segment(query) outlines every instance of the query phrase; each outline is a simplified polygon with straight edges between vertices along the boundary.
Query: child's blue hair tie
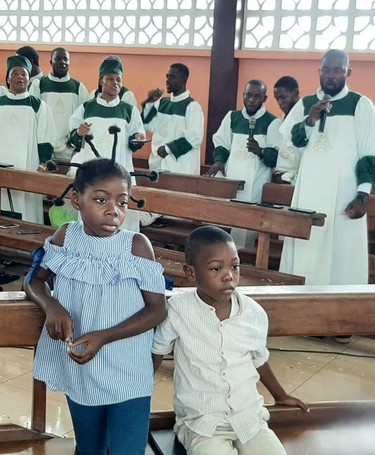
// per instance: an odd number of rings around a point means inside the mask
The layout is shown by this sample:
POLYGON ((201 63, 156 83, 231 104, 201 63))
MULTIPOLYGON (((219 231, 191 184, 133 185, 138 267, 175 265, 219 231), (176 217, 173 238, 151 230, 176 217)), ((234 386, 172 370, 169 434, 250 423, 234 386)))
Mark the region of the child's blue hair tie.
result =
POLYGON ((45 254, 45 251, 43 247, 40 247, 33 251, 32 255, 33 259, 33 263, 26 276, 25 281, 28 285, 32 282, 36 275, 40 267, 40 265, 42 261, 45 254))

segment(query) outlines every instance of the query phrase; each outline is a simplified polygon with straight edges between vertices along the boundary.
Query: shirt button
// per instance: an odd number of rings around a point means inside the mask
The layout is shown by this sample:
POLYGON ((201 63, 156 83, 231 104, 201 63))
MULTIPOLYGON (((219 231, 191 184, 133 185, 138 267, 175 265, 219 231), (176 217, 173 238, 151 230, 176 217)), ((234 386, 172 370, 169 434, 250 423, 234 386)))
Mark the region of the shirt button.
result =
POLYGON ((224 351, 220 351, 222 352, 219 354, 224 355, 224 351))
POLYGON ((221 375, 224 376, 225 376, 225 372, 222 372, 221 375))
POLYGON ((227 397, 229 400, 231 397, 230 393, 227 397))

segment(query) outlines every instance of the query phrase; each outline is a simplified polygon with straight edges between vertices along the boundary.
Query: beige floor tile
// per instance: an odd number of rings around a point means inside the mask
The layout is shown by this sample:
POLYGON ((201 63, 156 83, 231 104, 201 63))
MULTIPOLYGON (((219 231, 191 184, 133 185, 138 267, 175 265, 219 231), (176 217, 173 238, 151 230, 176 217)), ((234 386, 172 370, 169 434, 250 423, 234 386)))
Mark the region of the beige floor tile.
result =
POLYGON ((2 348, 0 351, 0 383, 3 383, 11 379, 21 376, 27 372, 32 371, 33 359, 33 350, 31 349, 2 348))
POLYGON ((293 393, 303 400, 310 401, 325 401, 348 400, 375 400, 375 362, 373 358, 372 360, 341 356, 333 360, 333 361, 309 380, 296 389, 293 393))
MULTIPOLYGON (((7 383, 0 385, 1 408, 0 415, 0 423, 14 423, 29 428, 31 424, 31 392, 7 383)), ((72 430, 72 425, 67 405, 68 404, 49 398, 47 404, 47 421, 46 432, 62 436, 72 430)))
MULTIPOLYGON (((32 388, 32 383, 33 375, 31 370, 30 372, 11 380, 10 379, 8 383, 12 385, 23 389, 31 392, 32 388)), ((60 392, 55 392, 47 390, 47 400, 51 399, 65 403, 66 403, 66 398, 64 393, 60 392)))
POLYGON ((154 387, 152 402, 152 411, 170 410, 174 409, 173 408, 173 399, 174 391, 173 382, 171 378, 165 380, 157 383, 154 387))

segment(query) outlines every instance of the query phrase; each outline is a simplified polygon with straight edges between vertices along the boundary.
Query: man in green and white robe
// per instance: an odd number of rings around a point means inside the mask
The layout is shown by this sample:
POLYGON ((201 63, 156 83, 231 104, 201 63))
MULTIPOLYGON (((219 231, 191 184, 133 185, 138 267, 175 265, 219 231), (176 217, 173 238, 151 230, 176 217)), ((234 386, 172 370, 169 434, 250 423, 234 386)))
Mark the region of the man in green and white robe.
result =
POLYGON ((291 138, 294 145, 302 150, 302 157, 292 203, 293 207, 316 210, 327 215, 324 226, 320 227, 313 226, 309 240, 285 238, 280 271, 304 276, 307 284, 363 284, 368 282, 368 244, 366 212, 371 185, 375 182, 375 110, 371 101, 366 97, 348 90, 346 79, 350 76, 349 59, 345 52, 330 50, 323 57, 319 71, 321 86, 316 95, 307 96, 298 102, 283 123, 281 131, 286 139, 291 138), (328 115, 323 129, 321 120, 322 111, 328 115))
MULTIPOLYGON (((89 134, 95 138, 91 141, 102 158, 111 158, 114 136, 109 134, 108 128, 115 125, 120 128, 116 153, 116 161, 124 166, 129 173, 134 170, 132 158, 132 153, 141 147, 141 143, 131 143, 130 141, 140 136, 145 137, 145 132, 142 120, 138 109, 120 100, 118 96, 122 82, 122 64, 116 60, 109 60, 102 63, 100 70, 100 74, 102 86, 102 93, 97 97, 86 102, 77 109, 70 118, 69 124, 71 132, 70 137, 73 144, 76 148, 81 150, 72 157, 72 162, 80 163, 97 158, 88 143, 82 144, 83 137, 89 134)), ((134 210, 128 210, 123 228, 139 232, 139 212, 134 210)), ((132 180, 135 185, 134 176, 132 180)))
POLYGON ((69 120, 74 111, 82 104, 89 99, 88 91, 84 84, 73 78, 69 75, 70 61, 70 54, 65 48, 56 48, 51 53, 51 58, 50 63, 53 71, 40 79, 35 80, 31 85, 30 90, 30 94, 45 101, 50 107, 55 123, 57 134, 57 139, 54 145, 54 156, 57 158, 70 160, 73 150, 69 142, 69 120))
MULTIPOLYGON (((31 64, 28 59, 22 56, 10 56, 7 61, 7 74, 6 78, 8 89, 7 94, 0 97, 0 134, 1 140, 0 161, 14 165, 18 169, 37 171, 40 164, 45 162, 51 158, 53 149, 52 144, 55 140, 55 129, 51 111, 45 102, 29 95, 27 90, 31 69, 31 64)), ((16 212, 21 212, 24 220, 44 224, 42 195, 20 192, 11 190, 12 201, 16 212)), ((1 209, 10 210, 7 192, 2 189, 1 209)))
POLYGON ((190 95, 190 91, 186 89, 187 80, 189 76, 189 71, 187 67, 179 62, 170 66, 167 72, 166 89, 172 96, 160 98, 164 90, 156 89, 149 91, 147 100, 142 103, 143 108, 142 115, 146 131, 153 132, 151 152, 149 159, 149 168, 155 170, 164 170, 172 172, 196 175, 200 175, 200 149, 204 132, 204 118, 202 108, 190 95))
MULTIPOLYGON (((245 181, 244 189, 237 192, 237 200, 247 202, 260 202, 263 185, 271 181, 272 168, 276 165, 278 150, 282 140, 279 130, 282 121, 266 110, 264 104, 267 98, 265 82, 258 80, 251 80, 246 84, 243 96, 244 108, 241 110, 231 111, 226 114, 217 132, 213 135, 214 151, 214 164, 208 171, 208 176, 222 175, 230 179, 241 180, 245 181)), ((238 248, 254 245, 255 236, 253 232, 240 229, 232 229, 231 233, 238 248)))

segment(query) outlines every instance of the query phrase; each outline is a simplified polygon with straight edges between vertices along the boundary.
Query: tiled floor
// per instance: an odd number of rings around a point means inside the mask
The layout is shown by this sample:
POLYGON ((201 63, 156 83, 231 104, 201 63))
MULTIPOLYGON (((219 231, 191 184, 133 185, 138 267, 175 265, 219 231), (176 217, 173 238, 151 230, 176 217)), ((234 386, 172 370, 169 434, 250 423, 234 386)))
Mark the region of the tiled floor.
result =
MULTIPOLYGON (((271 351, 270 363, 276 375, 287 391, 308 402, 314 401, 357 400, 375 399, 375 339, 355 337, 349 345, 341 345, 330 339, 318 340, 303 338, 277 338, 269 339, 269 347, 271 351)), ((29 349, 7 349, 0 349, 0 423, 16 423, 25 426, 30 426, 30 415, 33 351, 29 349)), ((48 393, 47 431, 60 436, 73 436, 72 426, 64 396, 58 393, 48 393)), ((153 410, 172 410, 173 390, 172 380, 173 368, 173 359, 165 360, 155 376, 155 386, 153 400, 153 410)), ((264 395, 266 403, 273 403, 270 395, 261 384, 260 389, 264 395)), ((4 286, 4 290, 20 290, 18 283, 4 286)))

